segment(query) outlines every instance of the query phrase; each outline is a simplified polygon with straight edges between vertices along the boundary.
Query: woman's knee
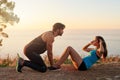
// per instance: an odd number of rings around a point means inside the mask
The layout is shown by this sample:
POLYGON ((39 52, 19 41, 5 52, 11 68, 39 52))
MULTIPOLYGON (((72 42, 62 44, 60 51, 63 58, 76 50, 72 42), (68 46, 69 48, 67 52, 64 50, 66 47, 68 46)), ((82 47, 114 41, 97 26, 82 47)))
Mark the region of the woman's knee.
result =
POLYGON ((70 50, 73 48, 70 46, 68 46, 67 49, 70 50))
POLYGON ((70 50, 74 49, 70 46, 68 46, 67 49, 68 51, 72 51, 70 50))

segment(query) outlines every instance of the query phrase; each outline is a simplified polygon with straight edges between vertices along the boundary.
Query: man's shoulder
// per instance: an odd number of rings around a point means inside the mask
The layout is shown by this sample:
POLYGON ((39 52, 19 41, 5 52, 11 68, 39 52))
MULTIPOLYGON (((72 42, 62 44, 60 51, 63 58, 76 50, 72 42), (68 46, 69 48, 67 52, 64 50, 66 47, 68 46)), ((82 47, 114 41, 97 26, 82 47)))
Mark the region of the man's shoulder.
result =
POLYGON ((52 32, 53 31, 47 31, 42 34, 42 39, 45 41, 49 41, 53 40, 54 42, 54 36, 52 32))
POLYGON ((52 36, 50 37, 54 36, 52 32, 53 31, 47 31, 43 33, 45 35, 49 37, 52 36))

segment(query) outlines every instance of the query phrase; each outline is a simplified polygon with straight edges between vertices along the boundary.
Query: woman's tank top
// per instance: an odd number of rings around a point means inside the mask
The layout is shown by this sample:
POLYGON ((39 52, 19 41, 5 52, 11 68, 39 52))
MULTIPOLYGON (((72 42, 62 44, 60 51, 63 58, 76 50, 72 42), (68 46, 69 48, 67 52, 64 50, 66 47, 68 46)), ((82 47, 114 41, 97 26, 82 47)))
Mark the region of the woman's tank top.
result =
POLYGON ((96 53, 96 50, 92 50, 91 52, 90 50, 90 55, 84 58, 83 59, 84 63, 85 61, 86 67, 88 70, 93 64, 97 62, 98 59, 99 61, 99 58, 96 53))

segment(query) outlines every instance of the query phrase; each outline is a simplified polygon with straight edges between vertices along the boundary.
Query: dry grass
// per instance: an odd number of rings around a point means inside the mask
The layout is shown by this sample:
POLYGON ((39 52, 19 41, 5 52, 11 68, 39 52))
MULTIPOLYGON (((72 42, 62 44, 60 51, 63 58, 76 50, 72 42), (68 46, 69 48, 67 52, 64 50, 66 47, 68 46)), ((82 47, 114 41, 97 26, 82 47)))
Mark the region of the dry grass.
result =
POLYGON ((100 62, 105 63, 119 63, 120 61, 120 56, 110 56, 105 59, 107 60, 102 61, 104 60, 100 60, 100 62))
POLYGON ((5 67, 9 66, 12 67, 16 66, 16 62, 17 60, 16 59, 18 58, 13 58, 13 59, 9 57, 9 56, 8 54, 7 58, 4 59, 0 58, 0 67, 5 67))

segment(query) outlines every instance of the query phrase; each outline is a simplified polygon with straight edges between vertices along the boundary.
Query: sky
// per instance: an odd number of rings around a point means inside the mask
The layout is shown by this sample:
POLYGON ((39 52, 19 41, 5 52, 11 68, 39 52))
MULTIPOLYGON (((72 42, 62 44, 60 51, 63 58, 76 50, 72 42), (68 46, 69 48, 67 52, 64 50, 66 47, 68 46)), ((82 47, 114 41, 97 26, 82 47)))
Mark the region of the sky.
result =
POLYGON ((50 29, 53 24, 57 22, 60 22, 66 25, 67 29, 120 29, 120 0, 11 0, 14 1, 16 4, 14 11, 20 18, 20 22, 19 23, 14 25, 15 26, 17 26, 17 28, 26 29, 50 29))
MULTIPOLYGON (((60 22, 66 25, 65 32, 63 36, 68 36, 67 31, 70 32, 74 33, 77 29, 79 32, 83 31, 83 32, 86 31, 85 33, 87 33, 87 31, 86 29, 95 29, 113 29, 112 30, 109 30, 108 30, 112 37, 114 37, 112 35, 113 33, 111 32, 114 29, 116 29, 120 30, 120 0, 11 0, 15 2, 15 4, 14 13, 17 14, 20 19, 20 22, 17 24, 15 24, 12 26, 7 27, 4 32, 8 33, 9 37, 8 39, 4 39, 2 48, 1 46, 0 49, 0 58, 3 52, 5 57, 8 53, 12 55, 16 55, 16 53, 22 53, 23 49, 26 44, 37 36, 41 34, 42 32, 47 31, 51 29, 54 23, 59 22, 60 22), (74 31, 72 30, 75 29, 74 31), (82 30, 83 29, 84 29, 86 30, 82 30)), ((66 40, 63 38, 58 37, 59 40, 60 39, 66 40)), ((102 31, 100 34, 104 33, 103 32, 103 30, 102 31)), ((119 32, 117 37, 117 38, 119 36, 119 32)), ((98 31, 100 30, 96 30, 94 31, 98 31)), ((58 42, 59 46, 60 45, 59 42, 58 42)), ((73 37, 72 35, 69 36, 73 37)), ((94 33, 97 34, 97 33, 98 32, 94 33)), ((79 35, 81 33, 77 34, 79 35)), ((83 39, 81 38, 80 38, 81 40, 83 39)), ((63 48, 62 46, 61 50, 63 48)), ((92 30, 91 31, 92 34, 92 30)))

